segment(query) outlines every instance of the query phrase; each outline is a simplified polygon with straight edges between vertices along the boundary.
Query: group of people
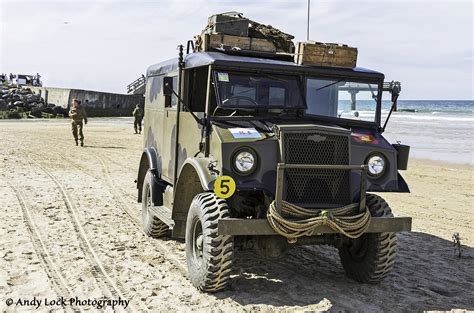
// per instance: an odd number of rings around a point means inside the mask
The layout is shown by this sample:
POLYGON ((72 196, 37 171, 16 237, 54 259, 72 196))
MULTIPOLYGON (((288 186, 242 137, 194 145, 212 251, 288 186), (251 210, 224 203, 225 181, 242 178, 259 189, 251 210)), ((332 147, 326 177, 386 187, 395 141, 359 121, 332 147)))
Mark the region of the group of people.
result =
MULTIPOLYGON (((71 105, 69 113, 69 117, 71 118, 72 133, 77 147, 80 144, 83 148, 84 142, 83 125, 86 125, 88 121, 87 118, 87 114, 85 108, 81 105, 81 101, 77 99, 73 99, 71 105)), ((144 113, 139 104, 137 104, 132 114, 134 118, 134 126, 135 134, 141 134, 142 129, 141 125, 144 113)))
POLYGON ((41 76, 38 72, 34 75, 12 74, 11 72, 8 76, 6 73, 0 73, 0 83, 4 83, 5 82, 9 84, 20 85, 26 85, 37 86, 41 87, 43 82, 40 81, 41 76))

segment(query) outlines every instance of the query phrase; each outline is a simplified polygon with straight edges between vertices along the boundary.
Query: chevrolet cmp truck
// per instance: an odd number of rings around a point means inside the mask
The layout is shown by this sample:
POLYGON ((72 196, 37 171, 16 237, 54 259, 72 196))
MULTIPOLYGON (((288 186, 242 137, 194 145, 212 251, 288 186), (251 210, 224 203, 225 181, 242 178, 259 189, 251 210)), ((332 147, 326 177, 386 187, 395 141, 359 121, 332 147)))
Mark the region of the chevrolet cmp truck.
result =
POLYGON ((343 268, 348 276, 361 283, 377 283, 391 271, 396 257, 396 232, 411 230, 411 217, 394 217, 388 204, 379 194, 386 192, 406 193, 410 190, 399 172, 407 167, 409 146, 391 143, 382 135, 386 125, 382 120, 382 92, 389 92, 393 110, 401 85, 396 82, 386 83, 382 73, 358 67, 350 68, 303 65, 262 54, 245 54, 237 50, 192 52, 185 54, 181 48, 178 58, 151 65, 146 73, 144 147, 137 174, 138 202, 142 202, 143 228, 145 233, 153 238, 168 237, 184 240, 190 280, 200 291, 213 292, 223 289, 229 282, 232 270, 233 255, 242 249, 251 249, 261 255, 272 258, 283 257, 286 250, 299 245, 325 244, 337 247, 343 268))

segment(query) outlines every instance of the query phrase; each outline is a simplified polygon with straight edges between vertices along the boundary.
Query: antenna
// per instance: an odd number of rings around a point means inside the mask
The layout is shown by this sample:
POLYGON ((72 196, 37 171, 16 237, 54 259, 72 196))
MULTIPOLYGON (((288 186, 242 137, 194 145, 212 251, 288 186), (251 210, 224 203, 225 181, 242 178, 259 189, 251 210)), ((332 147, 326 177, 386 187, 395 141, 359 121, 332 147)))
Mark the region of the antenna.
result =
POLYGON ((310 1, 312 0, 308 0, 307 15, 307 41, 309 41, 310 24, 310 1))

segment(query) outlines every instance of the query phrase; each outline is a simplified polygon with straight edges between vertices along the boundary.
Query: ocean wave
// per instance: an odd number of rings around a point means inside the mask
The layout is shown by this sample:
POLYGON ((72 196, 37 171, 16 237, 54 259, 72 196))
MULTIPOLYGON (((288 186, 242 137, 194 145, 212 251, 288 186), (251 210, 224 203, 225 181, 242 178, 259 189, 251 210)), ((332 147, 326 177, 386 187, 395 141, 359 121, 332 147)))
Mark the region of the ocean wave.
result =
MULTIPOLYGON (((444 121, 463 122, 474 122, 474 117, 465 117, 451 116, 429 115, 416 115, 412 114, 414 115, 392 115, 391 118, 398 120, 408 119, 413 120, 437 121, 444 121)), ((382 115, 382 119, 386 118, 386 116, 382 115)))
MULTIPOLYGON (((395 120, 399 122, 407 121, 423 121, 435 123, 445 121, 443 122, 470 123, 474 123, 474 114, 467 114, 449 113, 443 112, 436 111, 432 112, 427 112, 423 113, 417 112, 393 112, 390 118, 391 120, 395 120)), ((359 110, 357 111, 349 111, 339 112, 340 117, 350 119, 359 119, 367 121, 370 120, 374 120, 375 116, 375 111, 370 111, 359 110), (355 112, 358 112, 358 117, 355 117, 355 112)), ((382 111, 382 121, 385 121, 389 113, 388 111, 382 111)))
POLYGON ((433 114, 431 113, 448 114, 473 114, 474 110, 470 110, 466 109, 462 110, 442 110, 422 109, 400 109, 400 108, 394 113, 428 113, 433 114))

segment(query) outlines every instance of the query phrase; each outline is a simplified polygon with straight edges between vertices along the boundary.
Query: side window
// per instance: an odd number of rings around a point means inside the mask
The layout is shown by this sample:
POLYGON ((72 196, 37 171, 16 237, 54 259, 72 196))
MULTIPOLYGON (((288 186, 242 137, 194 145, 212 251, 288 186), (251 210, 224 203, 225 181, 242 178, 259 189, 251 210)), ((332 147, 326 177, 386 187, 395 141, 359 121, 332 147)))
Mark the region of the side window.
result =
MULTIPOLYGON (((178 91, 178 78, 177 76, 173 76, 173 89, 176 94, 178 91)), ((177 104, 178 104, 178 100, 176 96, 176 95, 173 94, 171 97, 171 106, 172 108, 176 108, 177 104)))
POLYGON ((157 76, 153 77, 149 77, 147 81, 147 86, 148 94, 147 101, 150 101, 146 104, 152 107, 159 106, 160 102, 162 106, 162 90, 163 86, 162 85, 162 76, 157 76))
MULTIPOLYGON (((164 96, 165 102, 165 107, 168 108, 176 108, 176 107, 178 103, 178 99, 174 93, 170 96, 164 96)), ((177 87, 178 81, 178 77, 176 76, 168 76, 166 77, 171 77, 173 81, 172 83, 174 92, 177 94, 178 90, 178 85, 177 87)))
MULTIPOLYGON (((208 67, 202 67, 189 70, 189 100, 188 104, 193 112, 204 112, 205 110, 207 91, 208 71, 208 67)), ((215 102, 215 94, 211 98, 211 103, 214 99, 215 102)), ((211 92, 215 89, 211 88, 211 92)))

